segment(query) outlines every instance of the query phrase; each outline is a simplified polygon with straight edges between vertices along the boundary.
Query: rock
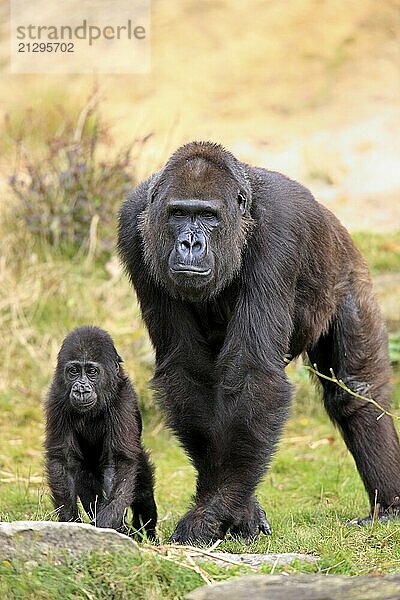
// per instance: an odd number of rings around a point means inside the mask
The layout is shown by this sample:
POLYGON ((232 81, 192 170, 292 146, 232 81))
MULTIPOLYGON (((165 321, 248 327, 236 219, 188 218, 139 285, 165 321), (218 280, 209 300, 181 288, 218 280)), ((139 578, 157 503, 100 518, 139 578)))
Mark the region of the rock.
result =
POLYGON ((199 588, 186 596, 187 600, 249 600, 308 600, 400 600, 400 574, 378 577, 359 577, 324 575, 254 575, 235 578, 223 583, 199 588))
POLYGON ((111 529, 102 529, 81 523, 66 523, 47 521, 17 521, 13 522, 0 522, 0 561, 17 559, 22 561, 33 560, 39 561, 51 558, 61 560, 67 556, 74 557, 93 551, 106 552, 116 552, 120 551, 129 552, 138 552, 138 546, 134 540, 111 529))
POLYGON ((311 555, 295 553, 269 554, 253 554, 247 553, 241 554, 237 554, 218 552, 211 552, 203 556, 196 556, 197 559, 214 562, 219 565, 228 567, 233 564, 231 563, 253 567, 260 567, 265 564, 274 565, 286 565, 296 560, 309 563, 316 564, 319 558, 311 555))

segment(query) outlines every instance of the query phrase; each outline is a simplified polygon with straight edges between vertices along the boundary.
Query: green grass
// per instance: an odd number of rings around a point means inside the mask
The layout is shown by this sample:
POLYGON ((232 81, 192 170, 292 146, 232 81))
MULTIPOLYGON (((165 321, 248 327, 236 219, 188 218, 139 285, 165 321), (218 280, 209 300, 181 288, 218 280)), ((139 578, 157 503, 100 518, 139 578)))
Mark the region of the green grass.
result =
MULTIPOLYGON (((85 254, 71 255, 67 261, 60 253, 38 252, 32 240, 14 232, 4 239, 4 259, 0 265, 2 282, 0 305, 0 341, 2 356, 0 387, 0 520, 53 519, 54 515, 43 474, 41 401, 51 376, 60 342, 69 329, 84 323, 97 323, 110 331, 135 383, 145 417, 145 442, 156 466, 160 542, 164 543, 190 502, 195 480, 193 468, 175 440, 162 425, 162 418, 155 409, 147 384, 152 372, 152 352, 128 281, 109 264, 87 261, 85 254)), ((323 411, 318 397, 301 365, 291 365, 288 370, 297 390, 291 417, 271 468, 256 493, 273 526, 273 536, 261 538, 248 547, 228 537, 219 549, 234 552, 305 552, 320 557, 317 571, 354 575, 400 571, 400 523, 378 524, 368 528, 348 528, 348 519, 367 514, 367 499, 352 460, 341 439, 323 411)), ((140 556, 90 556, 64 565, 9 562, 0 563, 0 598, 181 598, 190 590, 205 583, 183 558, 168 561, 166 557, 145 548, 140 556)), ((400 274, 399 234, 384 236, 362 234, 355 237, 375 273, 400 274)), ((202 574, 213 582, 245 572, 244 568, 227 569, 207 563, 202 565, 202 574)), ((400 397, 398 354, 399 331, 392 330, 392 357, 395 364, 396 414, 400 397)), ((313 566, 295 563, 282 569, 288 573, 315 570, 313 566)), ((388 323, 396 322, 387 311, 388 323)))
POLYGON ((369 267, 373 275, 374 274, 388 272, 395 272, 400 273, 400 230, 383 234, 368 232, 362 232, 354 234, 353 238, 357 246, 362 253, 368 260, 369 267))
POLYGON ((43 564, 39 565, 25 564, 14 565, 8 564, 0 566, 0 595, 1 599, 16 598, 55 599, 60 598, 67 600, 100 598, 112 600, 134 598, 167 598, 172 587, 175 591, 175 597, 183 597, 187 591, 199 587, 201 578, 192 570, 148 554, 134 555, 128 553, 127 555, 107 555, 93 554, 78 561, 69 561, 64 565, 43 564))

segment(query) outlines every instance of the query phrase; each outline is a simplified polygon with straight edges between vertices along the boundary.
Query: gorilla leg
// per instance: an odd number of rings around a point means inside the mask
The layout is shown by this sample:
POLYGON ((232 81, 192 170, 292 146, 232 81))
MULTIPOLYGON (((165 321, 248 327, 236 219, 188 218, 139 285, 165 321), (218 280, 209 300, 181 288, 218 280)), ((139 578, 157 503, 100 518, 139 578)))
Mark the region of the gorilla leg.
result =
MULTIPOLYGON (((353 293, 349 293, 340 307, 328 331, 308 353, 311 363, 316 365, 321 373, 330 375, 329 369, 332 368, 337 378, 342 380, 353 391, 373 399, 386 409, 390 407, 390 366, 387 348, 387 336, 380 312, 369 288, 363 290, 365 294, 357 296, 353 293)), ((349 394, 334 383, 321 379, 325 407, 330 417, 339 427, 348 448, 352 454, 368 494, 372 512, 377 502, 382 512, 400 508, 400 445, 392 418, 386 414, 378 419, 382 412, 372 404, 357 398, 349 394)))
POLYGON ((155 529, 157 521, 157 510, 153 494, 154 484, 154 479, 153 470, 146 452, 142 451, 138 458, 139 462, 135 485, 134 500, 131 506, 133 513, 133 520, 132 525, 136 531, 140 531, 143 527, 149 539, 155 540, 155 529))

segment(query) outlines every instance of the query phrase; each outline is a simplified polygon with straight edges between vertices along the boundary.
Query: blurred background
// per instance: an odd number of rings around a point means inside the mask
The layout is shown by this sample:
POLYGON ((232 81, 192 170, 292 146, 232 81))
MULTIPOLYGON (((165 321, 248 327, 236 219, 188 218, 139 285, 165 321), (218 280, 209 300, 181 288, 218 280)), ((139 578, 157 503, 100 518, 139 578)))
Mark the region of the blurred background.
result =
MULTIPOLYGON (((148 425, 146 434, 156 456, 163 451, 157 445, 163 426, 147 386, 153 367, 153 354, 132 293, 115 256, 115 228, 118 208, 128 189, 160 166, 177 146, 194 139, 212 140, 227 146, 239 159, 282 172, 304 183, 350 230, 369 263, 389 328, 396 408, 399 401, 400 314, 399 307, 400 275, 400 127, 399 112, 400 86, 399 3, 394 0, 349 0, 342 2, 335 0, 252 0, 248 2, 217 0, 167 2, 152 0, 152 67, 149 75, 104 76, 8 75, 8 5, 1 1, 0 82, 0 480, 0 515, 37 515, 43 488, 42 465, 42 400, 54 368, 59 345, 69 329, 89 322, 109 329, 135 383, 148 425)), ((291 428, 302 431, 321 409, 300 365, 290 368, 298 390, 291 428)))

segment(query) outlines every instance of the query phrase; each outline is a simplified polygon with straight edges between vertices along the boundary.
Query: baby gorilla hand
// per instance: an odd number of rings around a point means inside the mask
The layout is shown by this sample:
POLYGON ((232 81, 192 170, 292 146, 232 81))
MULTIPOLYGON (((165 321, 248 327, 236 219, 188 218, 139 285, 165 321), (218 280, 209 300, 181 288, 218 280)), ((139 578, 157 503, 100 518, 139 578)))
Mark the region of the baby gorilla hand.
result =
POLYGON ((97 527, 102 528, 109 528, 117 530, 123 530, 123 515, 124 511, 117 510, 112 501, 110 503, 102 507, 97 514, 94 523, 97 527))

